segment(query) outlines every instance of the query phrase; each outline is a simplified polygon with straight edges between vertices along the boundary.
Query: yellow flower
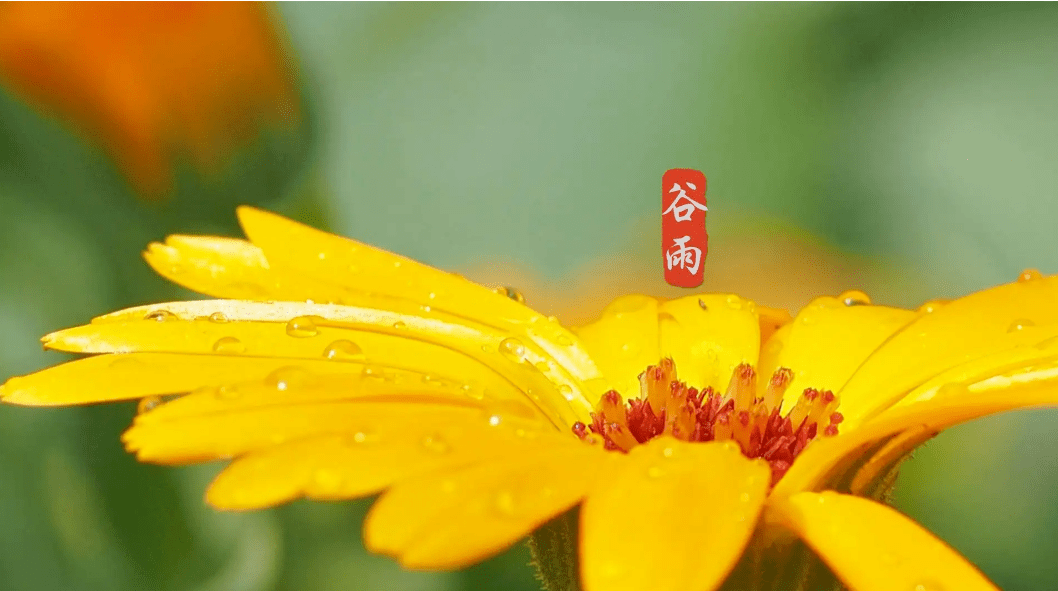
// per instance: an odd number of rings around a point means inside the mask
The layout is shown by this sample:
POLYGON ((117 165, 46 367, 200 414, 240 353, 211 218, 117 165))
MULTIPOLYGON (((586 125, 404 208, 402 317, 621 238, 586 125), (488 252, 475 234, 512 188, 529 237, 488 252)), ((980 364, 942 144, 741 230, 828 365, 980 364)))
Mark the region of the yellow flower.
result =
POLYGON ((586 590, 711 590, 739 577, 746 588, 761 588, 760 579, 799 583, 821 574, 810 567, 817 554, 847 587, 857 590, 995 589, 975 568, 918 525, 876 500, 886 493, 899 462, 918 444, 948 426, 987 414, 1058 401, 1058 278, 1027 271, 1017 282, 914 311, 872 305, 859 291, 818 299, 793 317, 731 295, 697 295, 663 302, 642 295, 619 298, 595 322, 572 331, 526 307, 514 290, 493 290, 392 254, 244 206, 238 213, 249 240, 175 235, 147 249, 146 259, 160 274, 190 289, 223 299, 159 304, 119 311, 43 338, 47 349, 98 354, 7 381, 0 393, 9 404, 58 405, 141 399, 141 410, 123 441, 143 462, 180 463, 233 459, 206 493, 208 502, 225 510, 272 506, 296 498, 345 499, 383 492, 364 525, 367 546, 414 568, 459 568, 494 554, 578 505, 580 578, 586 590))

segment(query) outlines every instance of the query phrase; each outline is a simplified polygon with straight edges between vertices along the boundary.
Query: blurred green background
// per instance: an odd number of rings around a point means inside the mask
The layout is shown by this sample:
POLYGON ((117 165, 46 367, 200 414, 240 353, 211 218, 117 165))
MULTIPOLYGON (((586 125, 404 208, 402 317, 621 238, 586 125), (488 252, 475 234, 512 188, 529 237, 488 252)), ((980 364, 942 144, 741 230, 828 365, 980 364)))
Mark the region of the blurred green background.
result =
MULTIPOLYGON (((543 4, 524 5, 298 4, 272 6, 275 26, 300 108, 294 127, 262 129, 211 170, 172 148, 172 175, 165 195, 145 195, 128 169, 77 118, 7 84, 0 88, 0 380, 59 362, 62 356, 40 352, 39 336, 120 307, 189 295, 152 276, 138 255, 147 242, 178 231, 238 235, 232 208, 241 202, 258 204, 420 260, 485 280, 522 279, 529 301, 571 318, 588 318, 612 289, 664 292, 656 257, 659 178, 668 167, 695 167, 708 175, 711 243, 707 288, 739 285, 764 303, 797 307, 818 289, 864 288, 877 302, 914 307, 933 297, 953 297, 1015 278, 1024 267, 1058 272, 1058 165, 1058 6, 1011 4, 543 4)), ((358 528, 369 502, 308 503, 248 514, 217 514, 203 505, 201 493, 217 466, 176 469, 140 465, 123 452, 118 437, 136 410, 130 405, 51 410, 0 408, 0 590, 388 591, 536 590, 523 547, 461 573, 411 573, 363 551, 358 528)), ((898 506, 959 550, 1006 590, 1058 589, 1058 411, 1034 411, 989 418, 943 433, 907 464, 895 494, 898 506)), ((73 77, 92 88, 111 83, 85 69, 73 77)), ((241 105, 253 85, 222 97, 241 105)), ((62 34, 37 26, 36 35, 62 34)))

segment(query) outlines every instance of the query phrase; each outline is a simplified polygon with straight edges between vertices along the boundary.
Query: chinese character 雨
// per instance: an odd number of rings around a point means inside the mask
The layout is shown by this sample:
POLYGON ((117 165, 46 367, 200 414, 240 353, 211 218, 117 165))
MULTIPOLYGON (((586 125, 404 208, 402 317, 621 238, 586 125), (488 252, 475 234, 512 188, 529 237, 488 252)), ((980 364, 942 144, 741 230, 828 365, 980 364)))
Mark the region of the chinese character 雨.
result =
MULTIPOLYGON (((704 205, 695 201, 687 195, 685 189, 681 187, 679 183, 674 183, 673 187, 669 190, 669 193, 680 192, 664 212, 663 215, 672 212, 676 221, 680 222, 685 221, 690 221, 695 209, 708 212, 708 208, 704 205), (687 203, 680 203, 681 200, 686 200, 687 203)), ((691 190, 696 190, 696 186, 688 181, 686 184, 691 190)))
POLYGON ((669 270, 677 267, 688 270, 692 275, 696 274, 700 263, 701 255, 701 250, 693 246, 688 247, 686 244, 690 240, 690 236, 682 236, 684 237, 674 239, 675 250, 670 249, 666 251, 667 266, 669 270))

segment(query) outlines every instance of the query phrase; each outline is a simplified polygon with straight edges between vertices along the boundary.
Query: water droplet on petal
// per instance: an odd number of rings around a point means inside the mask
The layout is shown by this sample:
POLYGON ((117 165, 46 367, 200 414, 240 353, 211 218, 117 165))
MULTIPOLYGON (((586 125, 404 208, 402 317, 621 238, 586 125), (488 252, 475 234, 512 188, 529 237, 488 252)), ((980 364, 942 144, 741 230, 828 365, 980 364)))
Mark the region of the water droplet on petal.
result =
POLYGON ((401 330, 406 328, 407 326, 405 322, 401 321, 397 321, 392 324, 394 329, 401 330))
POLYGON ((291 366, 276 369, 265 378, 265 383, 280 391, 285 391, 309 381, 310 376, 309 372, 302 368, 291 366))
POLYGON ((871 304, 870 298, 864 292, 856 290, 851 290, 842 293, 838 298, 845 306, 850 306, 867 305, 871 304))
POLYGON ((1026 319, 1016 319, 1008 326, 1007 331, 1009 333, 1018 331, 1035 326, 1035 324, 1032 320, 1026 319))
POLYGON ((920 582, 916 584, 912 589, 912 591, 943 591, 942 587, 939 583, 931 581, 926 582, 920 582))
POLYGON ((735 295, 729 295, 726 299, 727 304, 729 308, 737 310, 741 309, 743 305, 742 299, 735 295))
POLYGON ((355 343, 349 340, 342 339, 331 342, 324 350, 322 355, 327 359, 341 361, 362 360, 364 356, 361 348, 355 343))
POLYGON ((748 503, 750 500, 750 495, 748 492, 744 492, 742 493, 741 493, 739 498, 740 502, 744 503, 748 503))
POLYGON ((314 318, 310 316, 300 316, 290 320, 286 326, 286 333, 290 336, 300 338, 314 337, 318 335, 319 331, 314 318))
POLYGON ((506 357, 516 363, 521 363, 526 355, 526 348, 522 342, 516 338, 512 337, 504 338, 500 343, 500 352, 506 357))
POLYGON ((145 320, 160 322, 168 321, 177 319, 176 315, 166 310, 157 310, 146 315, 145 320))
POLYGON ((666 446, 666 447, 662 449, 662 456, 666 458, 672 458, 675 452, 674 448, 670 446, 666 446))
POLYGON ((439 434, 432 434, 425 437, 421 440, 422 447, 428 451, 435 454, 442 454, 446 453, 450 450, 450 446, 446 440, 439 434))
POLYGON ((237 387, 228 385, 223 385, 214 389, 214 397, 220 400, 234 400, 241 397, 241 392, 237 387))
POLYGON ((137 406, 137 413, 140 414, 148 412, 161 405, 162 404, 162 400, 160 396, 148 396, 140 400, 137 406))
POLYGON ((561 346, 569 346, 573 344, 573 340, 565 333, 559 333, 556 338, 556 342, 561 346))
POLYGON ((572 401, 575 399, 575 395, 571 386, 567 384, 560 384, 558 388, 559 392, 560 392, 566 401, 572 401))
POLYGON ((650 466, 647 470, 647 476, 650 478, 659 478, 665 475, 665 471, 659 466, 650 466))
POLYGON ((372 437, 365 431, 356 431, 351 435, 347 438, 349 442, 356 445, 360 445, 368 442, 372 437))
POLYGON ((497 349, 493 345, 489 344, 482 344, 481 347, 482 351, 488 354, 496 353, 497 349))
POLYGON ((496 426, 500 425, 502 421, 502 417, 498 415, 494 414, 488 417, 488 424, 491 426, 496 426))
POLYGON ((216 323, 225 323, 230 322, 226 315, 218 311, 219 312, 214 312, 208 317, 209 321, 216 323))
POLYGON ((494 292, 520 303, 525 304, 525 297, 520 291, 515 288, 507 286, 501 286, 494 289, 494 292))
POLYGON ((212 348, 214 352, 225 354, 240 354, 245 352, 246 348, 243 342, 237 338, 232 336, 227 336, 219 339, 214 343, 212 348))
POLYGON ((550 365, 545 361, 542 360, 534 364, 535 368, 542 373, 547 373, 550 369, 550 365))
POLYGON ((1042 274, 1036 269, 1025 269, 1019 276, 1017 282, 1029 282, 1037 280, 1042 279, 1042 274))
POLYGON ((926 302, 917 309, 917 313, 924 314, 931 314, 935 312, 948 302, 946 301, 948 300, 937 299, 926 302))

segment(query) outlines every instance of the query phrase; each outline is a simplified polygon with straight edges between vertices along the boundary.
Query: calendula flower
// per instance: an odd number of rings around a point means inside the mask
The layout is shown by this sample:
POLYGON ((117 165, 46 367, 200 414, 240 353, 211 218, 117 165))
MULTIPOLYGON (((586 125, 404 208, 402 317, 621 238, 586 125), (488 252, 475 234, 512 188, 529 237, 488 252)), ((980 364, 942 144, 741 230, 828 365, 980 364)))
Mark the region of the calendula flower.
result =
POLYGON ((232 152, 253 140, 263 126, 294 129, 299 117, 299 102, 286 52, 268 11, 259 3, 54 3, 12 2, 0 6, 0 80, 42 111, 65 119, 92 141, 109 151, 137 189, 145 196, 159 198, 170 188, 175 160, 184 159, 211 173, 227 162, 232 152))
POLYGON ((494 554, 531 533, 542 574, 552 587, 611 590, 816 589, 835 576, 850 590, 994 590, 990 581, 944 543, 882 502, 900 461, 917 445, 948 426, 986 414, 1058 401, 1058 278, 1027 272, 1017 281, 946 303, 932 302, 915 311, 873 305, 858 291, 817 299, 793 317, 732 295, 705 294, 664 301, 638 295, 617 299, 596 322, 571 330, 529 308, 514 289, 493 290, 377 249, 244 206, 238 214, 249 240, 175 235, 147 249, 146 259, 160 274, 190 289, 222 299, 158 304, 119 311, 44 337, 46 348, 94 355, 7 381, 0 392, 6 402, 27 405, 62 405, 141 399, 140 411, 123 442, 144 461, 170 464, 232 459, 206 492, 208 502, 221 509, 263 508, 301 497, 341 500, 383 492, 365 522, 366 545, 415 569, 459 568, 494 554), (580 540, 569 524, 578 518, 580 540))

